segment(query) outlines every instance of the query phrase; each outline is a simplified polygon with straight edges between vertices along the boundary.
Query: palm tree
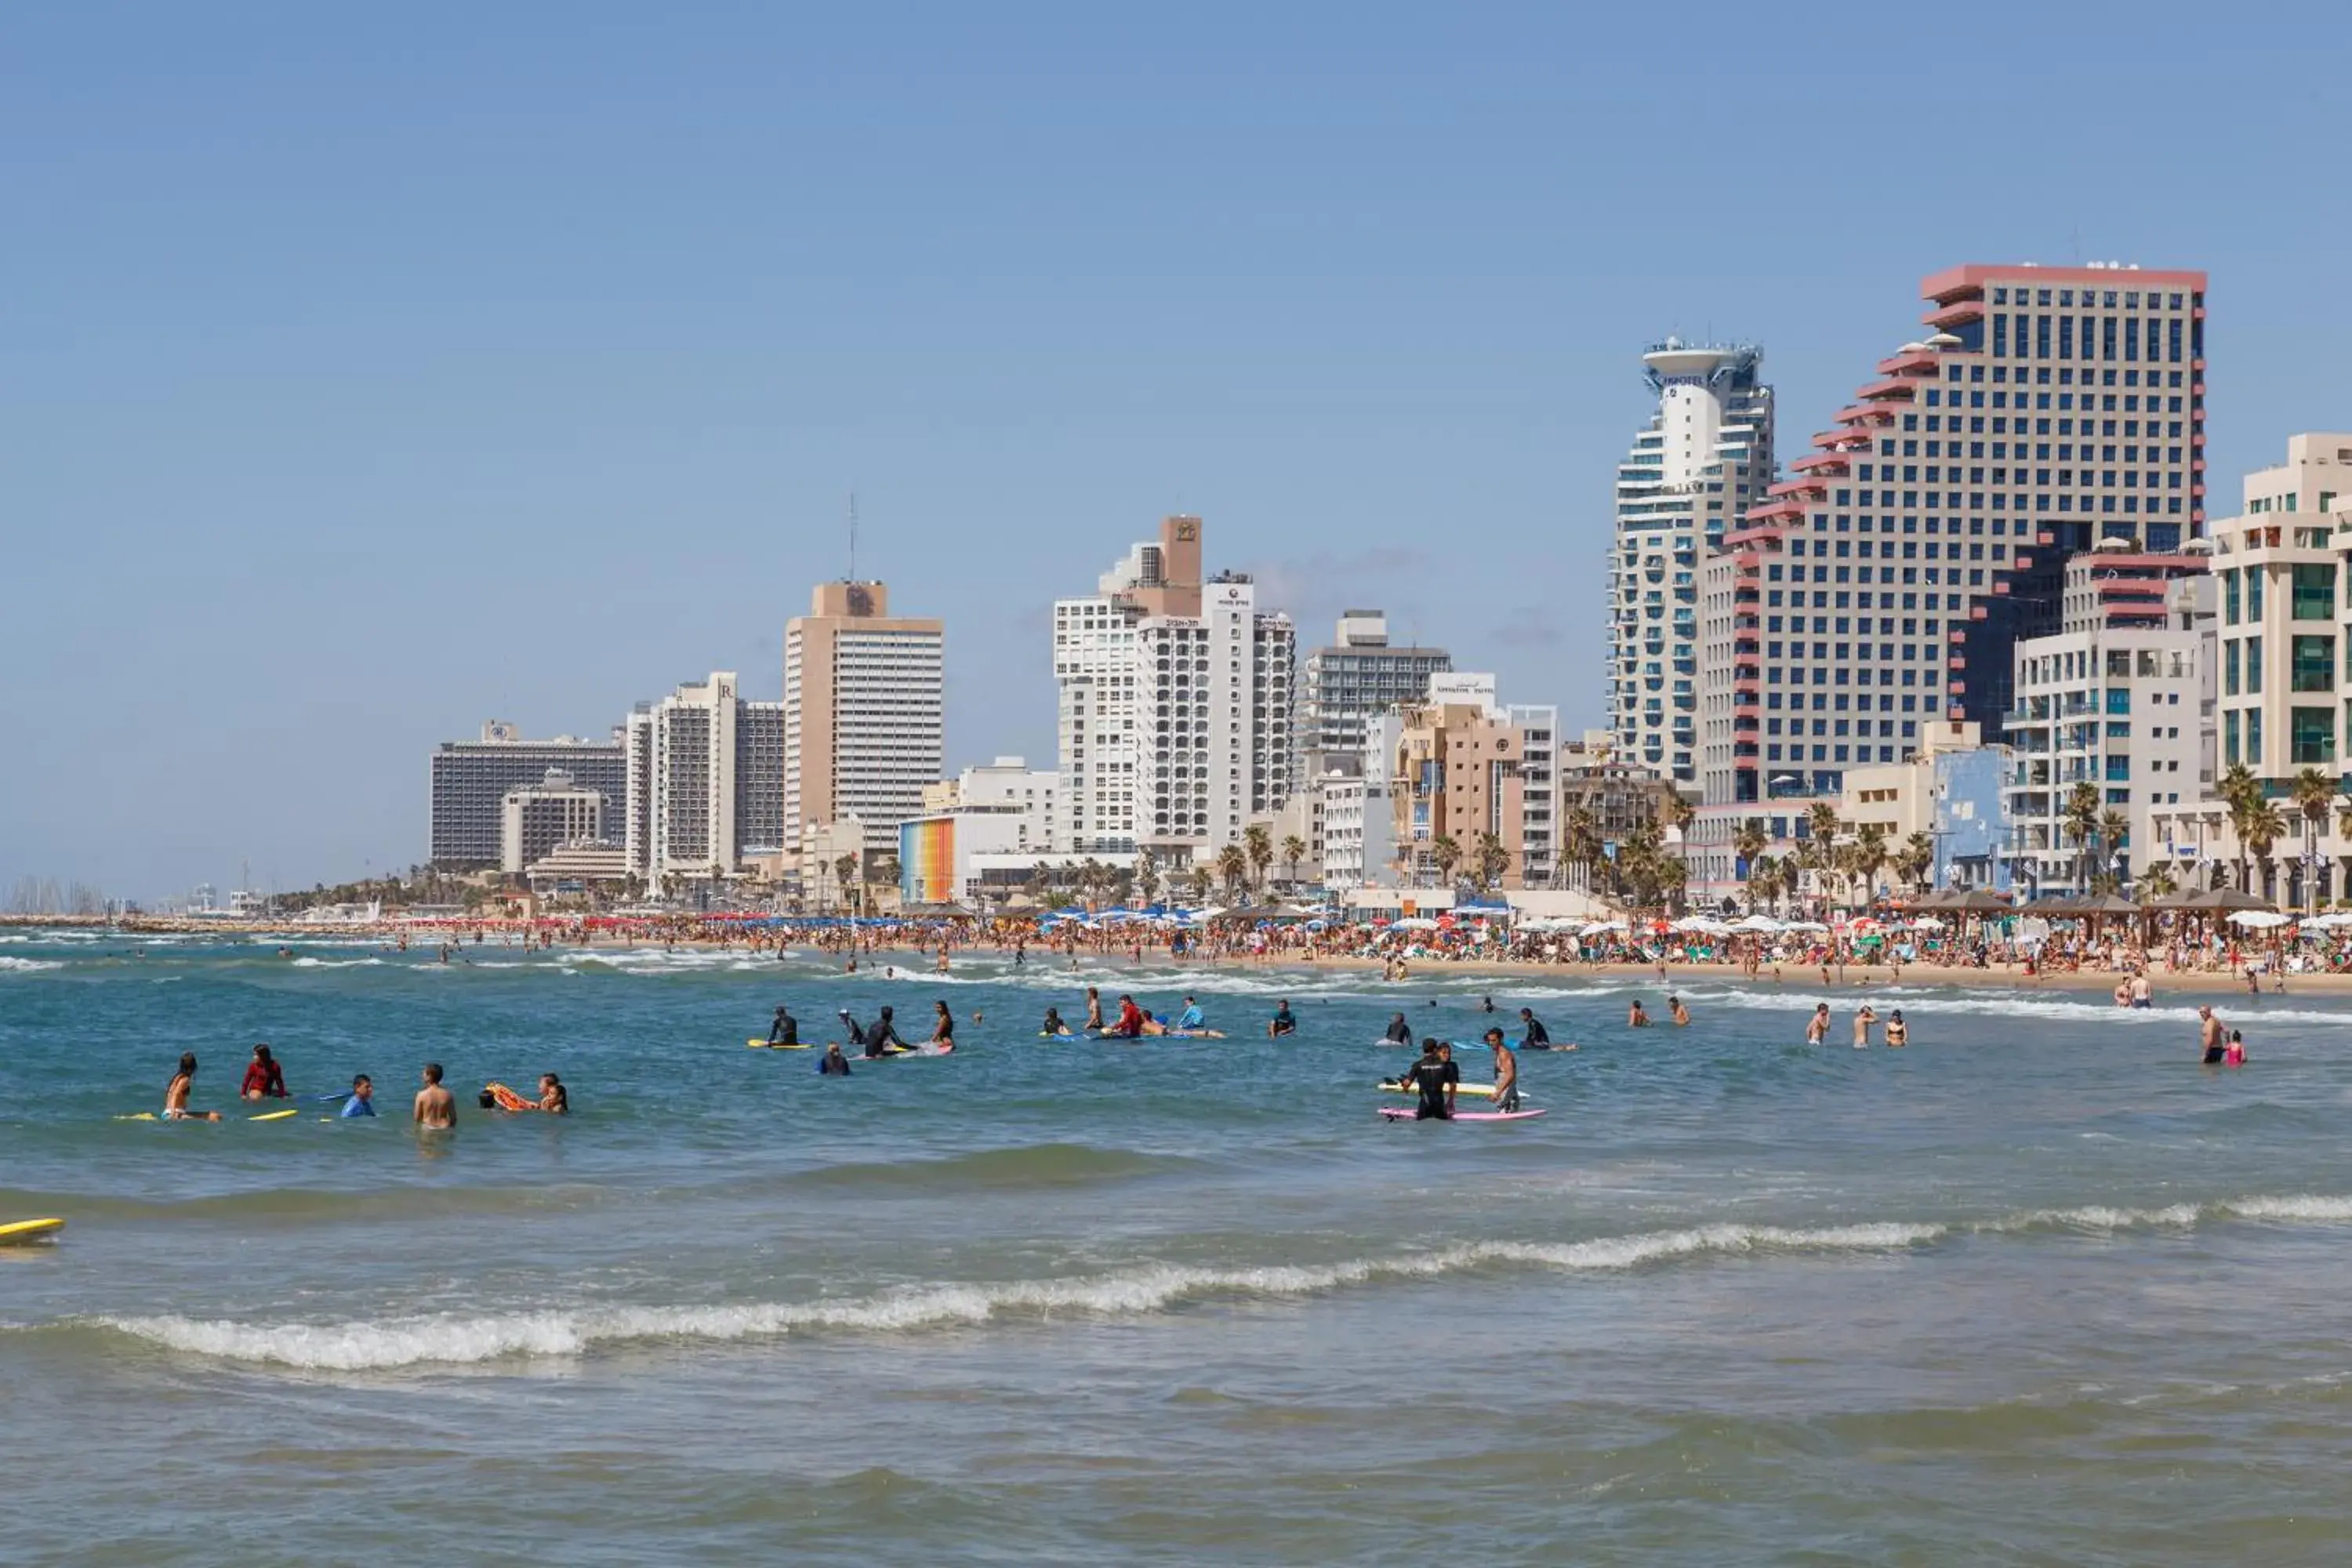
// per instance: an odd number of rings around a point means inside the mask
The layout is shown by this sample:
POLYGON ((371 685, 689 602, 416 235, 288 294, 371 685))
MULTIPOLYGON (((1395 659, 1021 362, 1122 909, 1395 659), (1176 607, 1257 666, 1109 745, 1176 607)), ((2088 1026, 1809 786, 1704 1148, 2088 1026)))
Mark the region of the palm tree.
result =
POLYGON ((2153 902, 2172 896, 2176 889, 2171 868, 2167 863, 2159 859, 2149 865, 2141 874, 2138 879, 2138 889, 2143 902, 2153 902))
POLYGON ((1766 905, 1775 905, 1784 887, 1784 873, 1780 863, 1769 854, 1759 854, 1749 864, 1748 892, 1751 908, 1766 905))
POLYGON ((1682 906, 1688 869, 1686 861, 1678 856, 1662 856, 1658 859, 1657 875, 1661 898, 1679 911, 1682 906))
POLYGON ((2316 837, 2333 808, 2338 783, 2316 768, 2306 766, 2298 772, 2292 783, 2292 797, 2304 826, 2304 862, 2306 871, 2303 891, 2305 912, 2316 910, 2316 837))
POLYGON ((1243 846, 1255 885, 1263 897, 1267 870, 1276 857, 1269 830, 1262 824, 1253 824, 1244 830, 1243 846))
POLYGON ((2273 878, 2271 860, 2273 848, 2286 830, 2285 820, 2274 804, 2263 799, 2256 803, 2247 816, 2243 846, 2263 868, 2264 897, 2268 898, 2273 878))
POLYGON ((1159 868, 1153 855, 1147 849, 1139 854, 1135 869, 1135 884, 1143 904, 1149 906, 1154 903, 1160 885, 1159 868))
POLYGON ((1733 834, 1731 844, 1737 861, 1749 867, 1752 878, 1752 864, 1770 842, 1764 819, 1759 816, 1751 816, 1742 820, 1733 834))
POLYGON ((1307 856, 1309 847, 1302 837, 1294 834, 1284 837, 1281 846, 1281 854, 1288 872, 1287 880, 1295 890, 1298 883, 1298 866, 1307 856))
POLYGON ((2245 763, 2229 763, 2217 785, 2215 794, 2225 805, 2232 834, 2237 845, 2238 888, 2243 891, 2247 885, 2247 847, 2251 818, 2263 799, 2261 785, 2245 763))
POLYGON ((2096 828, 2101 804, 2098 789, 2087 781, 2078 781, 2069 792, 2061 819, 2062 829, 2072 837, 2076 852, 2076 885, 2078 891, 2088 891, 2089 870, 2087 866, 2090 840, 2096 828))
POLYGON ((1026 890, 1033 899, 1043 900, 1053 881, 1053 869, 1045 859, 1041 858, 1034 862, 1024 885, 1026 890))
POLYGON ((1228 844, 1215 857, 1215 869, 1230 893, 1237 895, 1246 882, 1250 868, 1247 855, 1240 846, 1228 844))
POLYGON ((1454 886, 1454 875, 1462 859, 1462 852, 1458 844, 1449 835, 1438 834, 1430 843, 1428 854, 1440 877, 1443 885, 1449 889, 1454 886))
POLYGON ((1916 891, 1925 892, 1934 871, 1935 850, 1932 837, 1927 831, 1916 831, 1907 837, 1900 850, 1894 856, 1894 866, 1897 876, 1916 891))
POLYGON ((2129 819, 2120 811, 2111 807, 2101 812, 2096 826, 2103 869, 2101 873, 2112 886, 2102 890, 2120 891, 2122 874, 2113 868, 2117 855, 2127 844, 2129 834, 2129 819))
POLYGON ((1567 813, 1564 824, 1563 855, 1565 863, 1587 868, 1589 886, 1591 868, 1602 857, 1602 845, 1598 820, 1588 807, 1579 805, 1567 813))
POLYGON ((1209 867, 1203 864, 1196 863, 1191 867, 1187 876, 1195 905, 1205 905, 1214 887, 1214 877, 1209 867))
POLYGON ((851 891, 853 880, 858 871, 859 855, 849 853, 836 858, 833 864, 841 902, 846 904, 851 902, 851 891))
POLYGON ((1474 875, 1481 890, 1488 890, 1497 886, 1509 868, 1511 855, 1498 835, 1491 832, 1482 832, 1475 842, 1473 858, 1474 875))
POLYGON ((1883 826, 1875 823, 1864 824, 1858 831, 1853 847, 1852 864, 1863 885, 1861 902, 1865 905, 1874 901, 1876 877, 1887 861, 1883 826))

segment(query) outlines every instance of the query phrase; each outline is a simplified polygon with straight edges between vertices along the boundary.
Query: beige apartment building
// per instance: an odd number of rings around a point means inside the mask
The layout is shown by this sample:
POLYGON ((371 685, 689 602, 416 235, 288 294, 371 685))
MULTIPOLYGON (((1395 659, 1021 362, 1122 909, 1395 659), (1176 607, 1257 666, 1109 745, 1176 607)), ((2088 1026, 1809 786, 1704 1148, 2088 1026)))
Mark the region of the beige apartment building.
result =
POLYGON ((899 823, 922 814, 924 787, 940 778, 944 764, 944 627, 940 619, 891 616, 885 583, 839 580, 816 585, 809 615, 790 619, 785 631, 782 835, 786 847, 797 843, 810 826, 856 817, 864 826, 869 851, 896 852, 899 823))
POLYGON ((1477 847, 1484 835, 1495 834, 1510 858, 1501 883, 1507 889, 1526 887, 1528 779, 1522 769, 1528 743, 1526 727, 1499 710, 1477 702, 1434 701, 1402 709, 1390 789, 1394 868, 1402 886, 1433 886, 1443 879, 1433 848, 1440 838, 1450 839, 1457 851, 1456 876, 1475 877, 1477 847))
MULTIPOLYGON (((2289 800, 2294 776, 2310 767, 2340 783, 2352 742, 2352 433, 2304 433, 2290 437, 2284 462, 2245 476, 2242 513, 2213 523, 2211 568, 2217 584, 2218 775, 2235 763, 2250 770, 2289 819, 2287 839, 2273 846, 2270 868, 2249 861, 2246 876, 2256 890, 2295 904, 2305 900, 2303 826, 2289 800)), ((2179 882, 2210 887, 2223 868, 2233 884, 2240 854, 2224 805, 2209 795, 2160 813, 2156 830, 2167 842, 2179 882)), ((2346 864, 2352 853, 2331 812, 2315 836, 2314 878, 2320 899, 2344 899, 2352 889, 2346 864)))

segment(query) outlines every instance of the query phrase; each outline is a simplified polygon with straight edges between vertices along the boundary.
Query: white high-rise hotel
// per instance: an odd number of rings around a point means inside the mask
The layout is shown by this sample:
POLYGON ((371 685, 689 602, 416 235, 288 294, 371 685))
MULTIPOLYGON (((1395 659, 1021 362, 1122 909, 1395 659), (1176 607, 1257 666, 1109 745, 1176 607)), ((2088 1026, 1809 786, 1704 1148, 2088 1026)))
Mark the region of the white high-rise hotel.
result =
POLYGON ((1699 675, 1698 576, 1701 560, 1719 547, 1727 525, 1763 499, 1774 468, 1772 390, 1759 380, 1761 351, 1754 346, 1690 346, 1670 338, 1644 354, 1645 380, 1658 393, 1658 409, 1619 468, 1615 489, 1615 532, 1609 562, 1610 665, 1609 726, 1621 759, 1640 763, 1686 787, 1699 784, 1699 675))
POLYGON ((1286 615, 1258 612, 1254 583, 1232 573, 1203 582, 1200 519, 1178 516, 1163 521, 1159 541, 1138 543, 1087 597, 1058 600, 1055 607, 1054 663, 1059 693, 1058 756, 1066 804, 1055 847, 1064 853, 1124 853, 1149 848, 1165 863, 1199 858, 1239 839, 1250 816, 1273 811, 1292 785, 1294 629, 1286 615))

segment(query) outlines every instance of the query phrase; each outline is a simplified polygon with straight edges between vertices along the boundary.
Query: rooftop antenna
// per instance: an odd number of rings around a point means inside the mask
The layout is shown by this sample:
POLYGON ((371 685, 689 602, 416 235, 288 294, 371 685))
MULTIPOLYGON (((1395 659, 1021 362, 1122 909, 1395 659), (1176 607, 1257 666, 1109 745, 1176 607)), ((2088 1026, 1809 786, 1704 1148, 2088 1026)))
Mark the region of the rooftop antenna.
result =
POLYGON ((848 497, 848 518, 849 568, 846 582, 856 582, 856 559, 858 515, 856 497, 854 490, 848 497))

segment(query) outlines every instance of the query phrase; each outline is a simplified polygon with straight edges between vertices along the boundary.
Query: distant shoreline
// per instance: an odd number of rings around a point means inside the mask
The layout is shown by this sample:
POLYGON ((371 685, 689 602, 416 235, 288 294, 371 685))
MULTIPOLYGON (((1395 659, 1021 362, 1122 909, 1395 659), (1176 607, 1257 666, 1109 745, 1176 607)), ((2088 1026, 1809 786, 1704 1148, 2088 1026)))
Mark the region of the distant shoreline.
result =
MULTIPOLYGON (((1365 972, 1367 991, 1406 993, 1435 977, 1643 983, 1664 995, 1683 984, 1803 988, 1822 986, 1821 966, 1796 963, 1768 963, 1751 979, 1739 963, 1670 963, 1662 978, 1655 964, 1485 959, 1416 959, 1408 961, 1406 979, 1384 981, 1381 958, 1350 954, 1232 955, 1172 963, 1155 952, 1137 971, 1211 975, 1223 971, 1307 973, 1333 970, 1365 972)), ((383 921, 345 923, 163 917, 110 920, 100 917, 0 916, 0 929, 110 931, 129 938, 184 935, 392 942, 406 936, 413 950, 466 939, 451 927, 383 921)), ((2110 970, 2056 971, 2029 976, 2014 963, 1984 968, 1915 963, 1903 965, 1899 981, 1892 964, 1832 964, 1830 985, 1887 994, 1944 987, 2110 994, 2123 973, 2110 970)), ((2168 994, 2247 998, 2244 974, 2227 969, 2168 970, 2159 963, 2148 973, 2158 1004, 2168 994)), ((717 946, 703 933, 656 930, 635 933, 603 931, 562 937, 565 947, 635 945, 678 941, 717 946)), ((2352 973, 2289 973, 2284 993, 2264 974, 2262 995, 2352 995, 2352 973)), ((505 933, 560 925, 561 919, 533 922, 488 917, 464 922, 464 929, 505 933)), ((899 967, 917 973, 928 968, 931 947, 877 944, 860 952, 909 955, 899 967)), ((1061 954, 1033 947, 1038 970, 1050 968, 1061 954)), ((1112 964, 1129 962, 1125 952, 1110 949, 1093 955, 1112 964)))

